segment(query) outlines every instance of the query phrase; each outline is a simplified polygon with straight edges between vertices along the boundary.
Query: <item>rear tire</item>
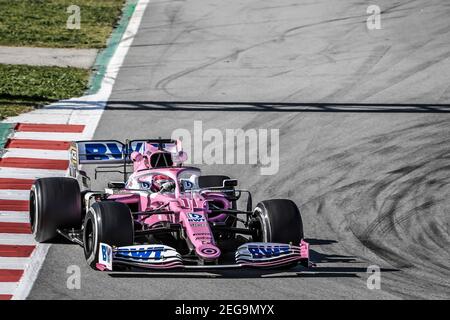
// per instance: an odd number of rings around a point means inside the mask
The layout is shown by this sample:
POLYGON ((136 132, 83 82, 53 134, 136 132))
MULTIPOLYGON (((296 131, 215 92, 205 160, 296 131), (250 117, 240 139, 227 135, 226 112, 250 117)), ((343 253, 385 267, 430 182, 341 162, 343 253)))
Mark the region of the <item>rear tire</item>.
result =
POLYGON ((86 261, 93 269, 97 270, 96 265, 98 262, 98 255, 100 243, 104 243, 108 245, 117 247, 124 246, 133 245, 134 235, 133 219, 130 210, 127 205, 119 202, 109 201, 97 202, 93 204, 87 213, 84 221, 83 236, 84 250, 86 261))
POLYGON ((303 231, 303 225, 301 215, 299 209, 293 201, 286 199, 273 199, 260 202, 256 207, 251 218, 250 228, 258 232, 258 235, 252 240, 256 241, 291 244, 297 246, 299 245, 304 236, 303 231))
POLYGON ((41 242, 51 240, 57 236, 57 229, 65 228, 69 229, 73 228, 77 229, 81 229, 81 196, 78 182, 74 178, 60 177, 53 177, 51 178, 45 178, 37 179, 32 186, 30 193, 29 217, 33 235, 36 241, 41 242))

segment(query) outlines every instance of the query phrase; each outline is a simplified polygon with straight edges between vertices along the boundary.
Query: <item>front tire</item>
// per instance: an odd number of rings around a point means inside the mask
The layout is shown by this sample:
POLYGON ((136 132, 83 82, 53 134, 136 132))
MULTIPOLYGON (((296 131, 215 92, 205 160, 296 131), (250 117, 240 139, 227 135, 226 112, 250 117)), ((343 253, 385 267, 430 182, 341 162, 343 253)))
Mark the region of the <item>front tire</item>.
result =
POLYGON ((54 177, 50 178, 45 178, 37 179, 32 186, 30 193, 30 202, 29 213, 30 223, 33 235, 36 241, 41 242, 51 240, 57 236, 57 229, 65 228, 68 229, 72 228, 79 229, 81 226, 81 198, 80 189, 77 181, 73 178, 61 177, 54 177))
POLYGON ((293 201, 286 199, 273 199, 260 202, 255 208, 250 221, 250 228, 254 230, 256 235, 253 237, 253 241, 280 243, 292 244, 298 246, 304 237, 302 220, 300 212, 297 206, 293 201))
POLYGON ((97 270, 96 265, 98 261, 100 243, 104 243, 109 245, 118 247, 123 246, 133 245, 134 235, 133 219, 130 210, 127 205, 119 202, 109 201, 97 202, 93 204, 87 213, 85 218, 83 232, 84 253, 87 262, 93 269, 97 270))

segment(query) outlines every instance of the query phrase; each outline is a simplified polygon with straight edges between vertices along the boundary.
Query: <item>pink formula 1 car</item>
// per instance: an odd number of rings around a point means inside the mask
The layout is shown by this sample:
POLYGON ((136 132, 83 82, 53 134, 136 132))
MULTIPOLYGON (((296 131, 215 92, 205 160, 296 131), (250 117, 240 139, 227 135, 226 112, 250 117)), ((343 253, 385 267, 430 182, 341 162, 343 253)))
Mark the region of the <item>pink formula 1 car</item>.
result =
POLYGON ((30 194, 30 221, 35 239, 40 242, 52 240, 59 235, 83 246, 87 263, 94 269, 104 271, 123 271, 137 269, 202 269, 256 267, 265 268, 285 268, 297 265, 309 266, 309 246, 303 239, 303 226, 299 210, 293 201, 284 199, 265 200, 253 207, 250 191, 237 189, 237 181, 222 175, 202 175, 200 169, 183 165, 187 158, 178 141, 167 139, 130 140, 124 144, 118 141, 74 141, 70 150, 70 177, 44 178, 35 181, 30 194), (85 164, 109 164, 95 167, 95 178, 99 172, 118 172, 124 175, 124 182, 110 182, 104 192, 89 190, 90 179, 80 166, 85 164), (237 203, 243 194, 246 198, 246 210, 240 210, 237 203))

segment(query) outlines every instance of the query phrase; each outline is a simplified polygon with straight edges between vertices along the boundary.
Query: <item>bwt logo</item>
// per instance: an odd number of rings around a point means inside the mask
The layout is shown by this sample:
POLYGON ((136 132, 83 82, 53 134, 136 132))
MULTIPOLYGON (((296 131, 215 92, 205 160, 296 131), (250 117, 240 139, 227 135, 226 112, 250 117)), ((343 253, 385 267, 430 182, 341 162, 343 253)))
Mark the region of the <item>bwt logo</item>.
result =
POLYGON ((189 213, 188 216, 188 221, 193 222, 204 222, 205 220, 204 216, 200 214, 193 213, 189 213))
POLYGON ((150 259, 159 260, 163 258, 163 254, 164 248, 162 247, 147 247, 149 248, 141 249, 120 249, 120 250, 116 252, 116 257, 132 258, 135 259, 148 260, 150 259))
MULTIPOLYGON (((97 143, 88 143, 84 144, 84 148, 85 160, 119 160, 123 159, 124 147, 119 143, 113 142, 109 142, 101 143, 95 142, 97 143)), ((127 153, 141 150, 143 146, 143 143, 138 143, 132 148, 127 153)))
POLYGON ((251 254, 253 258, 258 258, 275 257, 279 256, 283 254, 287 254, 290 253, 290 247, 288 246, 250 246, 249 245, 248 250, 251 254))
POLYGON ((103 261, 108 262, 106 263, 111 263, 111 251, 112 251, 111 247, 104 245, 101 246, 102 251, 102 255, 103 261))

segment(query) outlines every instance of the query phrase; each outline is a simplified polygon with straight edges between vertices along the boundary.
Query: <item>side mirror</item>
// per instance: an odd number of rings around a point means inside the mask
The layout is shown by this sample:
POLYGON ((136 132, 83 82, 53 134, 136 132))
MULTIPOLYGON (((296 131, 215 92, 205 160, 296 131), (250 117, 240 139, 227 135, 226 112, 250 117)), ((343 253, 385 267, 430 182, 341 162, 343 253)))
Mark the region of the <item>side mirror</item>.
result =
POLYGON ((107 188, 116 189, 121 189, 125 188, 125 184, 126 185, 124 182, 116 182, 110 181, 112 182, 108 182, 107 186, 109 187, 107 188))
POLYGON ((236 179, 224 179, 223 182, 223 188, 225 188, 236 187, 238 184, 238 180, 236 179))
POLYGON ((188 157, 187 153, 184 151, 179 151, 177 155, 177 161, 181 163, 187 161, 188 157))

